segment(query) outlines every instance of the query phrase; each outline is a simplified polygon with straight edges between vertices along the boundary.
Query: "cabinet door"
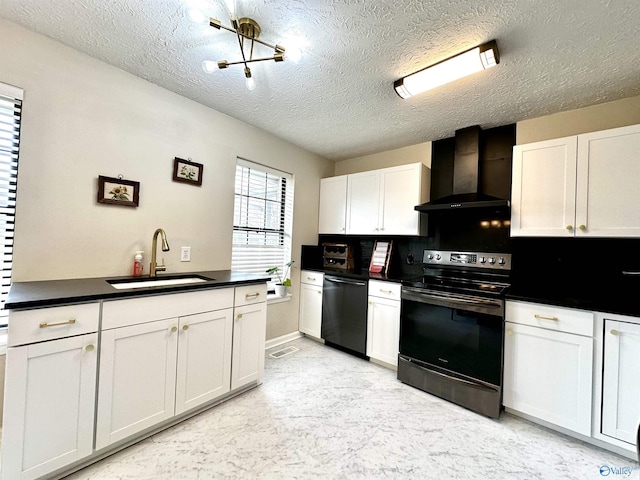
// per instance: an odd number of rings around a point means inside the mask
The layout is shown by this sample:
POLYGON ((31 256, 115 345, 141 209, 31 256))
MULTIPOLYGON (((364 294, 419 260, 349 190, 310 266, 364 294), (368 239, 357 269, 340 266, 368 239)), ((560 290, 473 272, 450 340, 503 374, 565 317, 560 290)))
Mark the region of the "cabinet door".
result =
POLYGON ((347 204, 347 234, 374 234, 379 232, 380 192, 380 170, 348 175, 347 204))
POLYGON ((367 324, 367 356, 368 356, 392 365, 397 366, 399 346, 400 305, 400 301, 383 299, 374 297, 369 297, 367 324))
POLYGON ((230 391, 231 357, 231 351, 233 320, 233 308, 183 317, 179 318, 179 332, 177 370, 176 399, 175 413, 179 414, 222 396, 230 391))
POLYGON ((632 444, 636 444, 636 434, 640 421, 640 324, 634 324, 609 320, 605 320, 603 386, 602 415, 602 433, 632 444))
POLYGON ((513 175, 511 217, 511 236, 539 236, 572 237, 575 230, 575 210, 577 137, 573 136, 547 141, 515 146, 513 154, 513 175))
POLYGON ((92 454, 97 360, 97 334, 94 333, 8 349, 7 353, 5 402, 2 449, 2 478, 7 480, 40 478, 48 473, 92 454))
POLYGON ((405 166, 381 169, 381 217, 379 223, 380 231, 386 235, 419 235, 419 219, 420 213, 414 210, 415 206, 423 202, 422 193, 422 164, 411 164, 405 166))
POLYGON ((264 367, 266 320, 266 302, 261 304, 251 305, 235 308, 234 313, 232 359, 231 390, 239 388, 255 381, 261 384, 264 367))
POLYGON ((640 190, 637 185, 640 174, 640 125, 632 126, 591 133, 578 136, 578 162, 576 223, 578 227, 576 236, 613 237, 627 236, 640 237, 640 190))
POLYGON ((322 304, 322 287, 309 284, 301 283, 300 294, 299 331, 317 338, 321 338, 322 304))
POLYGON ((346 230, 346 212, 347 190, 347 175, 321 179, 320 184, 319 223, 318 230, 320 234, 344 234, 346 230))
POLYGON ((507 407, 587 436, 591 436, 591 405, 593 342, 592 338, 506 322, 504 365, 504 391, 503 404, 507 407))
POLYGON ((174 415, 178 319, 169 319, 103 331, 101 340, 98 404, 96 439, 96 449, 100 449, 169 418, 174 415))

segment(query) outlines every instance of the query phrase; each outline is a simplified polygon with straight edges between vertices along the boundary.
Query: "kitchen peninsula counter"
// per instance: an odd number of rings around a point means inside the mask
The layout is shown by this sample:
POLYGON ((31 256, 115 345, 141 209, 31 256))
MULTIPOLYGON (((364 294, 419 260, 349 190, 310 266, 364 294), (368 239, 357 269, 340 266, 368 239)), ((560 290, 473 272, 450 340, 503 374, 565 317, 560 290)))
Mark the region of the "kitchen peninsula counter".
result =
POLYGON ((227 270, 218 270, 157 275, 158 279, 169 279, 178 277, 195 276, 205 277, 211 280, 196 283, 145 287, 122 289, 117 289, 106 281, 149 280, 149 276, 137 277, 108 277, 20 282, 13 282, 5 306, 8 310, 44 307, 75 303, 89 302, 99 300, 166 294, 247 284, 259 284, 267 282, 270 278, 267 276, 227 270))

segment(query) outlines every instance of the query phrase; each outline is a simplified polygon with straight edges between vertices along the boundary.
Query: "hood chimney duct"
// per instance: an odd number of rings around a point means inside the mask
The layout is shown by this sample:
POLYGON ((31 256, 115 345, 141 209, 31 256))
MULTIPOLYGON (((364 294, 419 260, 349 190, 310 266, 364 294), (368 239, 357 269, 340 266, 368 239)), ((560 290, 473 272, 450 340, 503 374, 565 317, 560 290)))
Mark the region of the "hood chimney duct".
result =
POLYGON ((455 150, 453 178, 453 194, 477 194, 479 190, 480 145, 480 129, 477 125, 455 131, 455 150))

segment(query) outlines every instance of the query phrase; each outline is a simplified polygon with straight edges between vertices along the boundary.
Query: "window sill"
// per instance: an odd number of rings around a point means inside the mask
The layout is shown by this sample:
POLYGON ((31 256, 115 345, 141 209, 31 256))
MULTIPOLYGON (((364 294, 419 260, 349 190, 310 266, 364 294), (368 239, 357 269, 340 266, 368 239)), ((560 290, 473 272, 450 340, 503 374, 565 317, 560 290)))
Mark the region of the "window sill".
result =
POLYGON ((269 305, 278 303, 287 302, 291 300, 292 294, 290 293, 283 297, 278 296, 274 294, 268 294, 267 297, 267 304, 269 305))

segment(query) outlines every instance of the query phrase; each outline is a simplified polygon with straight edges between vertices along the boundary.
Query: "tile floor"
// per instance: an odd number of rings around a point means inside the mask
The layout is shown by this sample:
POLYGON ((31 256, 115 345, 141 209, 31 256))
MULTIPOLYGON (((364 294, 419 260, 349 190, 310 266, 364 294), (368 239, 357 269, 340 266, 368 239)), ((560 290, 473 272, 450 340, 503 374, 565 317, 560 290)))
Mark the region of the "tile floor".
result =
POLYGON ((631 467, 630 476, 610 474, 609 478, 640 478, 638 463, 551 431, 508 414, 502 414, 498 421, 484 417, 400 383, 392 371, 303 338, 290 343, 300 350, 278 359, 267 358, 263 385, 72 475, 67 480, 294 479, 566 479, 585 480, 602 478, 600 466, 631 467))

